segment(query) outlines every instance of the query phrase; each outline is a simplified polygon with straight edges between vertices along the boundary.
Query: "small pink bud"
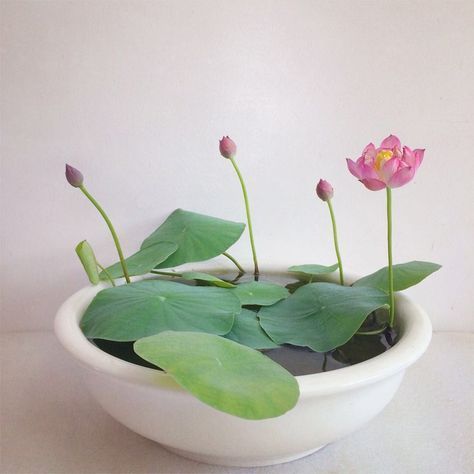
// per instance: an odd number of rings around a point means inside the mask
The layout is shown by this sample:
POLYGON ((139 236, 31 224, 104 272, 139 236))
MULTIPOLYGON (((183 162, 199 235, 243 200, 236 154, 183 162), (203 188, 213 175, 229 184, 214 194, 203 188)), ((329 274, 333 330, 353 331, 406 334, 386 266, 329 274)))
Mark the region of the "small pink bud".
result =
POLYGON ((81 172, 77 169, 67 164, 66 165, 66 170, 65 175, 67 180, 71 186, 76 187, 80 187, 83 183, 83 176, 81 172))
POLYGON ((334 192, 333 188, 330 183, 322 179, 321 178, 316 187, 316 192, 319 198, 324 201, 329 201, 333 196, 334 192))
POLYGON ((229 136, 224 136, 219 142, 219 146, 220 152, 222 156, 229 159, 234 157, 236 153, 237 149, 237 147, 235 143, 229 136))

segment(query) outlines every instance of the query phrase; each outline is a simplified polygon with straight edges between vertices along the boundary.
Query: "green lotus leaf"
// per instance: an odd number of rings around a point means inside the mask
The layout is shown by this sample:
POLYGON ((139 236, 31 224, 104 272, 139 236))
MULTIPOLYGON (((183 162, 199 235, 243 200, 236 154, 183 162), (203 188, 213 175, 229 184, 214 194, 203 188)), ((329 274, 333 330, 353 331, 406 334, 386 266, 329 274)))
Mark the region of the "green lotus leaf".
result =
POLYGON ((280 416, 295 406, 299 396, 299 388, 296 379, 282 367, 258 351, 219 336, 203 333, 166 331, 154 336, 141 339, 135 342, 134 349, 139 356, 163 369, 181 386, 203 402, 218 410, 246 419, 257 420, 280 416))
MULTIPOLYGON (((433 273, 441 268, 441 265, 435 263, 420 261, 413 261, 405 263, 393 265, 394 291, 401 291, 417 284, 433 273)), ((388 293, 388 267, 384 267, 376 272, 358 280, 352 285, 355 287, 366 287, 377 288, 388 293)))
POLYGON ((161 263, 157 264, 155 268, 170 268, 186 263, 208 260, 223 253, 239 239, 245 228, 245 224, 221 219, 188 211, 177 209, 166 219, 164 223, 149 236, 141 245, 142 249, 163 241, 174 242, 179 248, 167 259, 161 263))
MULTIPOLYGON (((176 243, 163 241, 142 249, 126 259, 125 260, 129 276, 144 275, 150 272, 155 266, 164 261, 172 254, 176 251, 178 247, 176 243)), ((124 276, 120 261, 105 269, 110 275, 114 279, 124 276)), ((103 270, 100 274, 100 279, 105 280, 109 279, 103 270)))
POLYGON ((388 301, 387 295, 378 289, 361 287, 359 288, 347 287, 331 283, 313 283, 301 287, 286 299, 272 306, 262 308, 258 314, 261 326, 274 342, 278 344, 288 343, 299 346, 306 346, 318 352, 327 352, 347 342, 355 333, 369 314, 376 309, 386 305, 388 301))
POLYGON ((235 316, 234 324, 231 330, 225 337, 246 346, 256 349, 271 349, 279 347, 276 343, 273 342, 263 330, 260 325, 257 318, 257 313, 253 311, 244 308, 239 314, 235 316))
POLYGON ((288 268, 288 272, 299 273, 310 276, 332 273, 338 269, 339 266, 336 262, 336 264, 329 266, 320 265, 316 264, 306 264, 294 266, 288 268))
POLYGON ((79 243, 76 247, 75 250, 81 262, 90 282, 96 286, 100 281, 97 267, 97 263, 95 255, 92 248, 88 242, 85 240, 79 243))
POLYGON ((185 272, 181 274, 182 278, 186 280, 195 280, 208 282, 215 286, 225 288, 234 288, 236 285, 218 278, 212 275, 206 273, 198 272, 185 272))
POLYGON ((259 305, 264 306, 271 305, 289 296, 289 291, 284 287, 280 285, 268 282, 263 282, 256 281, 252 282, 244 283, 238 285, 235 289, 231 290, 239 299, 242 305, 259 305))
POLYGON ((87 309, 80 323, 81 329, 88 338, 97 338, 118 341, 132 341, 168 330, 183 331, 197 331, 215 334, 227 334, 233 326, 234 316, 240 312, 241 308, 239 299, 227 289, 212 287, 200 287, 162 280, 147 280, 103 290, 96 295, 87 309))

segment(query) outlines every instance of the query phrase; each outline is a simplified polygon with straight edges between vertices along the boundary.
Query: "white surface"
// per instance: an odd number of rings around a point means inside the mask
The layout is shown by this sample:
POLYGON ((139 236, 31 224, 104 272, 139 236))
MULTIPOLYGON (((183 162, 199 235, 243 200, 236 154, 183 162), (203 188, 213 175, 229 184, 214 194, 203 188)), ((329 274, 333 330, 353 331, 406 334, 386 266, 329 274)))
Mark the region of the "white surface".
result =
MULTIPOLYGON (((137 433, 160 443, 193 460, 228 466, 262 466, 276 464, 302 457, 357 430, 382 411, 396 393, 406 370, 425 352, 432 335, 431 323, 425 312, 401 293, 396 297, 397 319, 401 329, 401 339, 391 350, 363 363, 330 372, 297 377, 300 394, 297 404, 283 416, 262 420, 245 420, 213 409, 201 402, 177 385, 169 375, 120 361, 89 343, 78 325, 85 310, 102 286, 86 286, 70 297, 59 309, 55 322, 55 333, 64 347, 77 361, 83 380, 98 403, 114 418, 137 433)), ((266 271, 268 275, 292 278, 287 273, 266 271)), ((346 275, 347 283, 354 281, 346 275)))
POLYGON ((169 453, 158 445, 128 430, 106 414, 88 394, 78 378, 75 364, 66 354, 52 334, 31 332, 2 335, 1 350, 3 363, 2 390, 2 452, 0 470, 3 474, 146 474, 225 474, 236 473, 309 474, 360 474, 471 474, 474 470, 472 413, 474 387, 472 355, 474 335, 463 333, 436 333, 427 352, 407 373, 398 393, 386 409, 368 425, 352 435, 326 447, 318 453, 295 462, 273 467, 240 469, 210 466, 189 461, 169 453))
MULTIPOLYGON (((370 140, 378 141, 395 132, 411 147, 426 147, 425 161, 413 182, 394 193, 394 257, 397 262, 421 259, 443 263, 444 270, 411 292, 430 315, 436 329, 474 329, 471 305, 474 224, 471 206, 474 200, 472 147, 474 103, 474 1, 273 0, 79 1, 2 1, 2 264, 1 268, 4 330, 51 328, 53 316, 60 302, 86 282, 73 249, 80 240, 88 238, 102 263, 109 264, 117 259, 105 226, 86 200, 64 182, 64 162, 69 162, 84 171, 89 188, 110 213, 128 254, 175 208, 180 207, 236 220, 245 218, 239 186, 229 163, 218 155, 218 138, 229 133, 239 145, 238 160, 248 183, 254 218, 257 250, 263 262, 334 263, 327 208, 313 194, 320 176, 333 183, 343 258, 347 268, 360 274, 385 266, 384 192, 367 192, 346 170, 345 157, 356 157, 370 140)), ((250 253, 245 239, 233 252, 244 259, 250 253)))

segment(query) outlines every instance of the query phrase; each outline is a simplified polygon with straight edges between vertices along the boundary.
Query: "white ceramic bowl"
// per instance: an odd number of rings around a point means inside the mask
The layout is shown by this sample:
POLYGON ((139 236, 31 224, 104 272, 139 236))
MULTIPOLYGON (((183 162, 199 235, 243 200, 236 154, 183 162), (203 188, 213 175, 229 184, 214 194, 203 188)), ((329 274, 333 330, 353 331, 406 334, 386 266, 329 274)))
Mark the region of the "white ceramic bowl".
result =
MULTIPOLYGON (((401 337, 395 346, 385 353, 359 364, 329 372, 297 377, 301 394, 297 405, 283 416, 265 420, 245 420, 216 410, 204 404, 186 392, 167 375, 159 371, 128 363, 104 352, 88 341, 81 331, 78 324, 86 308, 96 293, 106 286, 99 285, 82 289, 66 300, 59 310, 55 322, 55 332, 61 343, 80 364, 83 377, 92 395, 111 416, 132 430, 159 443, 169 450, 191 459, 212 464, 235 466, 260 466, 286 462, 305 456, 358 429, 380 412, 393 397, 404 375, 405 369, 416 361, 426 349, 431 339, 431 324, 425 312, 402 293, 396 296, 397 317, 401 327, 401 337)), ((272 272, 281 276, 285 272, 272 272)))

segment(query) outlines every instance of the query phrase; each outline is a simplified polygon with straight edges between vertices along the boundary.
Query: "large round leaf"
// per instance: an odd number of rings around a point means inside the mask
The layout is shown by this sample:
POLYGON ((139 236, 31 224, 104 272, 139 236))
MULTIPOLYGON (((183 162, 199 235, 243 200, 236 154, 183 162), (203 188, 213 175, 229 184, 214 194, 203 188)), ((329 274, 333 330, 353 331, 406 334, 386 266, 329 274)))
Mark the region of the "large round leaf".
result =
POLYGON ((299 390, 297 381, 288 371, 259 352, 219 336, 201 333, 165 331, 155 336, 145 338, 135 342, 134 349, 139 356, 163 369, 175 379, 177 383, 203 402, 221 411, 246 419, 263 419, 279 416, 293 408, 299 398, 299 390))
POLYGON ((225 337, 246 346, 256 349, 270 349, 280 347, 275 343, 274 343, 262 329, 258 321, 256 312, 246 309, 242 309, 241 313, 236 315, 232 329, 225 337))
POLYGON ((240 302, 232 293, 225 289, 212 287, 196 287, 168 281, 148 280, 104 290, 98 293, 87 309, 80 324, 85 335, 89 338, 98 338, 117 341, 132 341, 167 330, 186 331, 199 331, 217 334, 227 334, 232 328, 235 314, 240 313, 240 302))
MULTIPOLYGON (((149 273, 155 266, 164 261, 172 254, 176 251, 178 247, 176 243, 163 241, 152 245, 146 248, 141 249, 137 252, 125 260, 128 272, 130 276, 143 275, 149 273)), ((110 276, 115 279, 123 276, 123 270, 120 262, 118 262, 106 269, 110 276)), ((100 275, 101 279, 105 280, 109 279, 103 270, 100 275)))
POLYGON ((262 308, 258 314, 262 328, 278 344, 288 343, 299 346, 307 346, 318 352, 326 352, 347 342, 359 328, 369 313, 387 304, 387 295, 379 289, 346 287, 330 283, 312 283, 298 289, 288 298, 272 306, 262 308))
POLYGON ((163 241, 171 241, 178 245, 178 250, 162 263, 158 264, 155 268, 168 268, 191 262, 208 260, 223 253, 239 239, 245 228, 245 224, 225 220, 188 211, 177 209, 166 219, 164 223, 147 238, 141 245, 142 249, 163 241))

